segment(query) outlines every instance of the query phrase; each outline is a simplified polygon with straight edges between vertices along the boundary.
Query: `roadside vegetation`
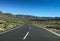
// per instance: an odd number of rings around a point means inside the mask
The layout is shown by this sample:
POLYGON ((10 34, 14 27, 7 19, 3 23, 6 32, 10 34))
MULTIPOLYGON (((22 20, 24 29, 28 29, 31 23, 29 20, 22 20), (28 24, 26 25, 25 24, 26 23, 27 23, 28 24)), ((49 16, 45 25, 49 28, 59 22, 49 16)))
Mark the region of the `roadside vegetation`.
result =
POLYGON ((34 25, 41 26, 50 30, 55 31, 55 32, 60 34, 60 20, 46 20, 42 21, 44 20, 38 20, 40 21, 34 20, 35 21, 30 20, 29 23, 34 25))
POLYGON ((17 18, 13 15, 9 13, 5 13, 4 15, 4 13, 0 11, 0 32, 2 32, 15 28, 16 26, 20 26, 23 25, 24 22, 23 19, 17 18))
POLYGON ((60 18, 58 17, 52 18, 54 17, 39 17, 28 15, 13 15, 10 13, 4 13, 0 11, 0 32, 6 31, 14 28, 17 26, 20 26, 24 24, 25 23, 33 24, 34 25, 41 26, 50 30, 54 31, 58 33, 60 33, 60 18))

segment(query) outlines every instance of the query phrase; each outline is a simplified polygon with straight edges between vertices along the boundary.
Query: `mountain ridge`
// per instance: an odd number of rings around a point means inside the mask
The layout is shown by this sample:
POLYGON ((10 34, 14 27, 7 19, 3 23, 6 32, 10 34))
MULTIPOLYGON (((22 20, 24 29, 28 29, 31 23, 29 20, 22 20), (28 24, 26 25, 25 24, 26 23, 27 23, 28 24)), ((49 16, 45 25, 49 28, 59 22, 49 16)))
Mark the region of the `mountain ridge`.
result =
POLYGON ((52 19, 56 20, 54 19, 59 20, 60 20, 60 17, 41 17, 29 15, 24 15, 20 14, 18 15, 14 15, 10 13, 3 13, 1 10, 0 12, 0 19, 9 18, 10 16, 11 19, 18 18, 24 19, 27 20, 31 20, 29 19, 34 20, 41 20, 46 19, 44 20, 49 19, 53 20, 52 19))

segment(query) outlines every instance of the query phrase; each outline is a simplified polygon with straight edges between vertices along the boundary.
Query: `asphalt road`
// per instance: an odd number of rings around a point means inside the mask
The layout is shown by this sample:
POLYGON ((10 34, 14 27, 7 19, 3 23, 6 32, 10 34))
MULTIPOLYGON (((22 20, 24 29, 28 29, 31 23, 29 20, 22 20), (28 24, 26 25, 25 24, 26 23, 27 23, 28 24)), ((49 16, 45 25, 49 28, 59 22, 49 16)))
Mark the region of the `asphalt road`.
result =
POLYGON ((15 29, 6 33, 2 34, 0 34, 0 41, 60 41, 60 37, 59 37, 54 34, 53 34, 50 32, 44 29, 40 28, 39 27, 27 24, 25 24, 25 25, 17 29, 15 29))

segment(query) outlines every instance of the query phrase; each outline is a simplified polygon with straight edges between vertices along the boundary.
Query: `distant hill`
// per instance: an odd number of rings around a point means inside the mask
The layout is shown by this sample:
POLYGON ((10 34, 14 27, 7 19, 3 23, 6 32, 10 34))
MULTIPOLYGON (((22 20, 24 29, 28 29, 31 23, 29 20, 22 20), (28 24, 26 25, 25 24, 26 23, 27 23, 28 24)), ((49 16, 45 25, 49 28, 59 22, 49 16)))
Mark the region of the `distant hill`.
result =
POLYGON ((60 17, 40 17, 36 16, 26 15, 16 15, 17 18, 21 18, 27 20, 39 20, 37 21, 42 20, 60 20, 60 17))
POLYGON ((25 20, 36 19, 36 16, 26 15, 16 15, 16 18, 20 18, 25 20))
POLYGON ((10 13, 3 13, 1 10, 0 13, 0 19, 11 19, 11 20, 16 18, 26 20, 60 20, 60 17, 41 17, 29 15, 20 15, 22 14, 18 15, 14 15, 10 13))

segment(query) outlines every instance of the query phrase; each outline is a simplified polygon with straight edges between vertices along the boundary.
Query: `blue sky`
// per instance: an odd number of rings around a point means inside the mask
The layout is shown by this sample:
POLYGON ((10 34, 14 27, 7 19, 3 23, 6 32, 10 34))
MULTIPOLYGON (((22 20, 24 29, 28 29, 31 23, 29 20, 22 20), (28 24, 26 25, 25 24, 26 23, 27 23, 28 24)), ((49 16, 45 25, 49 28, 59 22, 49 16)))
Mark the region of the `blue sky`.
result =
POLYGON ((30 15, 39 16, 43 16, 46 17, 44 16, 54 17, 55 16, 60 17, 60 0, 0 0, 0 11, 7 12, 9 12, 13 14, 17 14, 30 15))

